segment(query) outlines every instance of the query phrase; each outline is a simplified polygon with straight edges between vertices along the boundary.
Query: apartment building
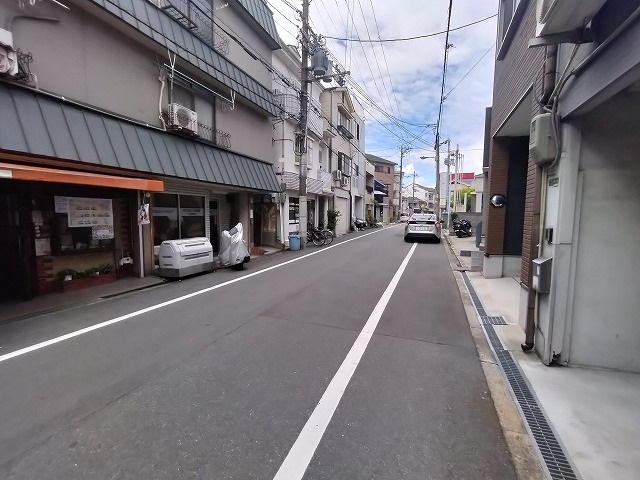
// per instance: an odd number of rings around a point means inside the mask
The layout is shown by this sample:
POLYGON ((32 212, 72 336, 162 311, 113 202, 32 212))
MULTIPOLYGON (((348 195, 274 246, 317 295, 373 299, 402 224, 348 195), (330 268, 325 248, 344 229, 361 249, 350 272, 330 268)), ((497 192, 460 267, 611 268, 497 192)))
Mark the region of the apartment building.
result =
POLYGON ((271 12, 262 0, 74 0, 27 2, 11 1, 0 3, 0 57, 8 59, 0 63, 0 230, 0 296, 5 299, 24 298, 60 290, 62 272, 72 270, 81 272, 101 267, 115 277, 153 275, 157 249, 162 240, 207 236, 218 251, 220 232, 240 221, 244 224, 246 239, 252 246, 268 239, 272 231, 260 222, 262 199, 281 189, 272 164, 272 118, 279 114, 272 96, 271 52, 280 48, 271 12))

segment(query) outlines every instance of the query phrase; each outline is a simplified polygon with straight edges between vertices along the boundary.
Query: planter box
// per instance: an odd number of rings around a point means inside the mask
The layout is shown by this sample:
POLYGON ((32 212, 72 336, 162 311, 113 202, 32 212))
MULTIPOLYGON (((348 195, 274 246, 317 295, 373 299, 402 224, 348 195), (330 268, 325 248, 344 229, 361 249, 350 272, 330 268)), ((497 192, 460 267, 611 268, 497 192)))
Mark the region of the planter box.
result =
POLYGON ((97 276, 93 277, 81 277, 68 281, 62 281, 62 291, 67 292, 81 289, 105 284, 110 283, 116 280, 115 272, 111 272, 106 274, 101 274, 97 276))

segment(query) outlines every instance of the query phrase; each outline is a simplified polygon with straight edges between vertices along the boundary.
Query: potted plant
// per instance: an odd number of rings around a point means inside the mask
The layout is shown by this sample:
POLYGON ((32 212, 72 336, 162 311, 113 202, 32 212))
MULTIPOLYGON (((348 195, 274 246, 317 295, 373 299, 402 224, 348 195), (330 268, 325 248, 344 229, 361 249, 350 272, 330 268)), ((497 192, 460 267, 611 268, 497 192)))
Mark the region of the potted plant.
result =
POLYGON ((77 271, 70 269, 64 269, 57 273, 58 277, 61 281, 63 291, 66 292, 109 283, 116 280, 112 264, 103 264, 96 267, 92 267, 83 271, 77 271))

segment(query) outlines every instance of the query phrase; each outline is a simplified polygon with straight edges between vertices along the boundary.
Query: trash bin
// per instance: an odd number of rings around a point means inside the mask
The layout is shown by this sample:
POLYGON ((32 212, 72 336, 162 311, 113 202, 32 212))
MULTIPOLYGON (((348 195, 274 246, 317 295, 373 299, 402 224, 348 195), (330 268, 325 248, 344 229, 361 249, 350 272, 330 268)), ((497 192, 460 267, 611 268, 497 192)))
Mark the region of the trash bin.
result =
POLYGON ((299 235, 289 235, 289 242, 290 250, 295 251, 300 250, 301 244, 301 236, 299 235))

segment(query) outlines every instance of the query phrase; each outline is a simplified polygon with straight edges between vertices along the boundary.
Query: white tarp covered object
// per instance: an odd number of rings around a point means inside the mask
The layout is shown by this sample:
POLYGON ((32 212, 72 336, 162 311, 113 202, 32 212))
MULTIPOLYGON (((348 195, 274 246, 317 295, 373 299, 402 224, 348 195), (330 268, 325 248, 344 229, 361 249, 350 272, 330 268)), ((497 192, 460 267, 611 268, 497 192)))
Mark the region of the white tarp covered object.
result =
POLYGON ((246 242, 243 238, 243 227, 241 223, 238 223, 235 227, 228 231, 225 230, 221 233, 219 259, 220 263, 225 267, 243 264, 249 262, 250 258, 249 252, 247 248, 246 242))

